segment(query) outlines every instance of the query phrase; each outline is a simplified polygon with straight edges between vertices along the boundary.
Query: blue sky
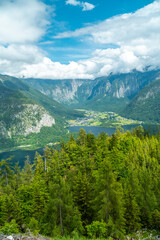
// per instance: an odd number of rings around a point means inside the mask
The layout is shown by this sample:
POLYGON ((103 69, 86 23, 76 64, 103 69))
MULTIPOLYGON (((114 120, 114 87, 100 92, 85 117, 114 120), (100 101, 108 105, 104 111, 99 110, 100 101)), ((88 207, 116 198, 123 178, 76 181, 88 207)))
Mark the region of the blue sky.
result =
POLYGON ((160 0, 83 0, 1 0, 0 3, 0 73, 12 75, 18 77, 28 77, 57 79, 80 78, 88 78, 92 79, 102 76, 106 76, 112 73, 127 73, 135 70, 144 72, 146 68, 151 69, 155 69, 160 68, 160 0))
POLYGON ((66 31, 73 31, 80 28, 99 22, 117 15, 122 14, 133 12, 153 2, 153 0, 95 0, 87 1, 95 6, 93 10, 83 11, 79 5, 75 6, 67 4, 65 0, 46 0, 42 1, 53 9, 55 14, 51 21, 51 25, 46 34, 41 42, 41 46, 48 54, 49 58, 54 61, 58 61, 62 63, 67 63, 72 60, 76 60, 87 58, 91 55, 92 52, 98 48, 105 48, 110 47, 110 44, 96 44, 89 42, 84 42, 83 39, 72 38, 60 39, 53 39, 52 37, 57 35, 58 33, 66 31), (49 41, 51 43, 46 43, 49 41))

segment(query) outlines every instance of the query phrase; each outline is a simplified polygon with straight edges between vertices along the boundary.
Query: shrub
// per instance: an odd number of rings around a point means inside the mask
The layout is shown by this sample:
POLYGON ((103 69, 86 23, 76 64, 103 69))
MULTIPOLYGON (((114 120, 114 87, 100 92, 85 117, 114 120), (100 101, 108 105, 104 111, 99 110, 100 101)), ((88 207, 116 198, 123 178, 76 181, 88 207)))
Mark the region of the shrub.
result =
POLYGON ((39 231, 38 222, 33 216, 30 221, 28 226, 31 232, 33 232, 35 234, 39 233, 40 229, 39 231))
POLYGON ((102 238, 106 237, 106 230, 107 226, 105 222, 101 221, 102 222, 98 221, 93 221, 91 224, 86 226, 87 230, 87 233, 90 238, 99 238, 104 237, 102 238))
POLYGON ((12 234, 15 233, 15 234, 19 233, 18 226, 18 225, 14 219, 9 223, 7 222, 6 221, 5 225, 0 228, 0 232, 6 235, 8 234, 12 234))

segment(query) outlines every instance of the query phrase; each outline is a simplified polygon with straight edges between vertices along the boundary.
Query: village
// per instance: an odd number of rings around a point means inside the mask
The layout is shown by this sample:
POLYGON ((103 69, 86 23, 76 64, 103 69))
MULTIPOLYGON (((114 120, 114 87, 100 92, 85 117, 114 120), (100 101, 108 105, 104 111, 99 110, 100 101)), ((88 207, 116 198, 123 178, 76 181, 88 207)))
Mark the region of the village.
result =
POLYGON ((83 111, 84 113, 84 118, 78 118, 74 120, 69 120, 68 123, 69 126, 95 126, 108 127, 112 127, 124 125, 138 124, 142 124, 142 121, 140 121, 129 119, 122 117, 116 113, 112 112, 101 112, 88 110, 80 109, 76 109, 79 111, 83 111))

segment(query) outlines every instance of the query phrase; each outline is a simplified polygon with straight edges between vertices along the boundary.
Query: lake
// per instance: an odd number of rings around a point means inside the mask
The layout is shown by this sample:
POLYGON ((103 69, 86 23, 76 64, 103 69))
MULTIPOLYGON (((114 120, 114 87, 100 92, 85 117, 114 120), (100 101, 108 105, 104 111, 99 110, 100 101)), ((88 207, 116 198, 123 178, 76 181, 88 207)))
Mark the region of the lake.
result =
POLYGON ((7 152, 0 153, 0 160, 2 159, 6 159, 10 157, 11 156, 13 156, 12 163, 14 164, 15 162, 19 162, 20 166, 23 167, 24 165, 25 159, 26 161, 26 156, 28 155, 32 163, 34 161, 35 153, 37 152, 41 154, 43 154, 43 148, 39 148, 41 149, 31 150, 19 150, 7 152))
MULTIPOLYGON (((87 133, 91 132, 96 136, 102 132, 106 132, 109 136, 113 134, 115 132, 116 128, 117 127, 113 128, 106 127, 90 126, 74 126, 66 128, 72 132, 79 132, 79 131, 82 127, 86 132, 87 133)), ((130 130, 133 128, 137 127, 139 125, 125 125, 121 127, 125 130, 125 131, 130 130)))
MULTIPOLYGON (((116 128, 117 127, 113 128, 106 127, 92 126, 74 126, 66 128, 72 132, 79 132, 79 131, 82 127, 86 132, 87 133, 91 132, 96 136, 102 132, 104 132, 108 134, 109 136, 113 134, 114 132, 115 134, 116 128)), ((151 128, 151 133, 156 132, 157 132, 157 128, 156 130, 157 125, 152 125, 142 124, 143 128, 148 129, 149 125, 151 128)), ((140 125, 135 124, 133 125, 125 125, 121 126, 124 130, 125 131, 129 130, 129 131, 138 126, 140 125)))
MULTIPOLYGON (((34 161, 34 157, 36 152, 39 152, 42 156, 44 151, 43 149, 45 148, 39 148, 41 149, 31 150, 19 150, 8 152, 6 152, 0 153, 0 160, 3 159, 9 158, 10 156, 14 156, 13 160, 11 161, 14 163, 19 161, 20 164, 23 168, 24 163, 26 159, 27 154, 28 155, 32 163, 34 161)), ((106 132, 108 135, 112 135, 115 132, 116 128, 101 127, 95 126, 75 126, 66 128, 72 132, 79 132, 79 131, 82 127, 87 133, 91 132, 96 136, 102 132, 106 132)), ((133 128, 137 127, 139 125, 126 125, 121 127, 126 131, 126 130, 130 130, 133 128)), ((147 129, 148 127, 148 125, 143 125, 143 127, 147 129)), ((153 127, 156 127, 156 125, 152 125, 151 127, 153 132, 153 127)))

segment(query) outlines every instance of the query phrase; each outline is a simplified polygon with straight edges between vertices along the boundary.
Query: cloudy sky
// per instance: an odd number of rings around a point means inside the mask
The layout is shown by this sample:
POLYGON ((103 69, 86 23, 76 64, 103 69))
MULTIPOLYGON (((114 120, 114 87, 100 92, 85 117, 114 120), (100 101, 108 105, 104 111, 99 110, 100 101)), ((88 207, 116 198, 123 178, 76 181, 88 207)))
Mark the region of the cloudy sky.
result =
POLYGON ((0 0, 0 73, 7 74, 18 77, 28 77, 58 79, 75 78, 86 78, 93 79, 100 76, 106 76, 112 73, 123 73, 130 72, 135 69, 142 72, 146 69, 155 69, 160 68, 160 0, 86 0, 88 1, 75 0, 0 0))

